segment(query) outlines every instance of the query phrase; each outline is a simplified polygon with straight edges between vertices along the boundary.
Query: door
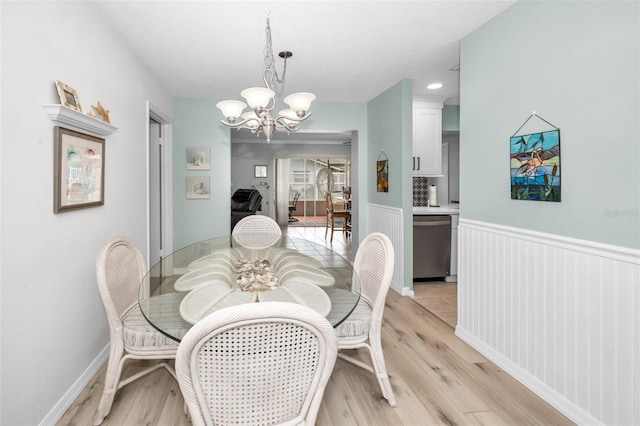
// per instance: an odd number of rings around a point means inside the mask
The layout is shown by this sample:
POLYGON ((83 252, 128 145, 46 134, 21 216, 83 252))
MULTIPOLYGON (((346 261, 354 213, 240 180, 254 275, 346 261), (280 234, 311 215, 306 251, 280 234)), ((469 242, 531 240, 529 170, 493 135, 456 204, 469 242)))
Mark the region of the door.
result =
POLYGON ((156 264, 165 256, 172 252, 173 227, 172 229, 173 218, 172 214, 173 194, 172 140, 171 138, 172 126, 169 119, 160 111, 152 105, 148 103, 148 234, 147 261, 149 266, 156 264))
POLYGON ((149 138, 149 257, 148 262, 149 266, 153 265, 159 261, 162 257, 163 239, 163 214, 162 210, 163 188, 162 174, 163 170, 162 164, 163 158, 162 127, 160 123, 150 117, 148 130, 149 138))

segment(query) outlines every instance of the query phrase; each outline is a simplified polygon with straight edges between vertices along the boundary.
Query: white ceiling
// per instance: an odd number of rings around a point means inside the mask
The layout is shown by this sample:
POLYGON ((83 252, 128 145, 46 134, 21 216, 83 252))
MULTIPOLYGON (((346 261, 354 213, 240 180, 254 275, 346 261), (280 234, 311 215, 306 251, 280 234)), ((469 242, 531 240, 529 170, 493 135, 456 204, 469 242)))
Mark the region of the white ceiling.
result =
POLYGON ((380 1, 203 1, 126 1, 104 0, 95 3, 110 25, 120 33, 136 55, 142 59, 164 84, 172 96, 183 97, 240 99, 240 91, 251 86, 261 86, 264 58, 266 15, 270 12, 273 47, 278 72, 282 73, 282 60, 276 56, 283 50, 293 51, 293 57, 288 61, 284 95, 300 91, 314 92, 320 102, 367 102, 402 79, 414 79, 414 93, 436 96, 447 104, 459 104, 459 72, 449 70, 459 64, 459 44, 461 39, 512 4, 514 0, 380 1), (446 86, 438 91, 426 91, 426 84, 440 81, 446 86))

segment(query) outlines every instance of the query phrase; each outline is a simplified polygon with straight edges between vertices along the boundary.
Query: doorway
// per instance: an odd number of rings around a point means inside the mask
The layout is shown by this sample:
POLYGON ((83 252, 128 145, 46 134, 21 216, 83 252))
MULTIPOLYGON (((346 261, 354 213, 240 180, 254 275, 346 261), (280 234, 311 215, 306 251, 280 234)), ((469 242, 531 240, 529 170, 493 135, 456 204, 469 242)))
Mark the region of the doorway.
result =
POLYGON ((343 194, 350 193, 351 185, 351 158, 343 158, 298 157, 279 160, 288 163, 283 167, 278 168, 276 177, 280 188, 286 188, 284 192, 289 204, 288 213, 288 225, 294 227, 301 227, 326 226, 326 206, 325 193, 331 192, 334 200, 340 203, 344 198, 343 194))
POLYGON ((170 118, 148 101, 147 108, 148 176, 148 187, 147 206, 148 222, 147 261, 149 266, 156 264, 166 255, 173 251, 173 215, 172 211, 173 199, 173 185, 172 126, 170 118))

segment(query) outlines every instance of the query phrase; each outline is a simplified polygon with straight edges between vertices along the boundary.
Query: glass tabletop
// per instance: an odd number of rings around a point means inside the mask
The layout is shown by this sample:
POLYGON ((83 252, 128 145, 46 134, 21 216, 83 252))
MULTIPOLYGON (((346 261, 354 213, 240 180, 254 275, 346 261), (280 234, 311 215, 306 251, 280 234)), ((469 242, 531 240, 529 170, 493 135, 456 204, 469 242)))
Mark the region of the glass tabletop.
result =
POLYGON ((282 301, 303 304, 317 311, 326 317, 334 327, 343 322, 354 309, 359 299, 359 287, 356 275, 350 262, 330 248, 304 239, 266 236, 249 240, 240 240, 227 236, 202 241, 177 250, 151 267, 140 284, 139 303, 144 317, 158 330, 178 342, 193 324, 216 310, 244 303, 256 303, 270 301, 282 301))

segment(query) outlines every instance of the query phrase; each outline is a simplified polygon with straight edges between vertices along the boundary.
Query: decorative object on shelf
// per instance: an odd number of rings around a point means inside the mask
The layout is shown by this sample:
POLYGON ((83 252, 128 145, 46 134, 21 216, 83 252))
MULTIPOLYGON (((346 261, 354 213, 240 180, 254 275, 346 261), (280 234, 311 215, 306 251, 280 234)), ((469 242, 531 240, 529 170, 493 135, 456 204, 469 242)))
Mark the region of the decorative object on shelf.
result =
POLYGON ((560 129, 545 120, 534 111, 510 138, 511 199, 561 202, 560 148, 560 129), (527 130, 519 133, 533 116, 546 124, 547 130, 537 126, 534 130, 527 130))
POLYGON ((186 170, 210 170, 210 147, 188 147, 187 150, 187 161, 186 170))
POLYGON ((377 184, 377 192, 389 192, 388 169, 388 158, 382 149, 376 162, 377 184))
POLYGON ((95 110, 98 115, 102 120, 103 121, 110 124, 109 114, 109 110, 104 109, 104 107, 102 106, 100 101, 98 101, 96 106, 92 105, 92 109, 95 110))
POLYGON ((112 125, 86 115, 73 109, 64 106, 60 104, 44 104, 43 107, 47 115, 54 123, 96 136, 106 136, 111 134, 118 129, 112 125))
POLYGON ((62 82, 58 80, 55 80, 55 84, 57 89, 61 104, 67 107, 82 113, 82 110, 77 92, 75 89, 62 82))
POLYGON ((84 208, 104 205, 104 192, 105 140, 97 137, 56 126, 55 131, 54 202, 54 212, 59 213, 84 208))
POLYGON ((257 178, 266 178, 267 176, 267 166, 265 165, 255 165, 254 168, 254 177, 257 178))
POLYGON ((210 176, 187 176, 186 181, 187 179, 187 199, 210 199, 210 176))
POLYGON ((220 109, 226 121, 221 119, 221 123, 229 127, 249 129, 258 136, 263 132, 268 143, 276 130, 289 133, 299 131, 298 122, 305 120, 312 115, 308 113, 311 103, 317 98, 314 94, 307 92, 294 93, 284 98, 284 102, 290 107, 283 110, 274 118, 271 113, 276 103, 275 99, 276 93, 273 89, 276 83, 283 85, 286 73, 286 62, 293 54, 289 51, 279 52, 279 56, 284 59, 284 67, 281 79, 276 72, 272 48, 270 21, 268 16, 266 22, 265 68, 263 78, 266 87, 254 87, 243 90, 240 95, 245 98, 247 103, 235 100, 226 100, 218 102, 216 106, 220 109), (242 113, 247 104, 253 110, 242 113))

